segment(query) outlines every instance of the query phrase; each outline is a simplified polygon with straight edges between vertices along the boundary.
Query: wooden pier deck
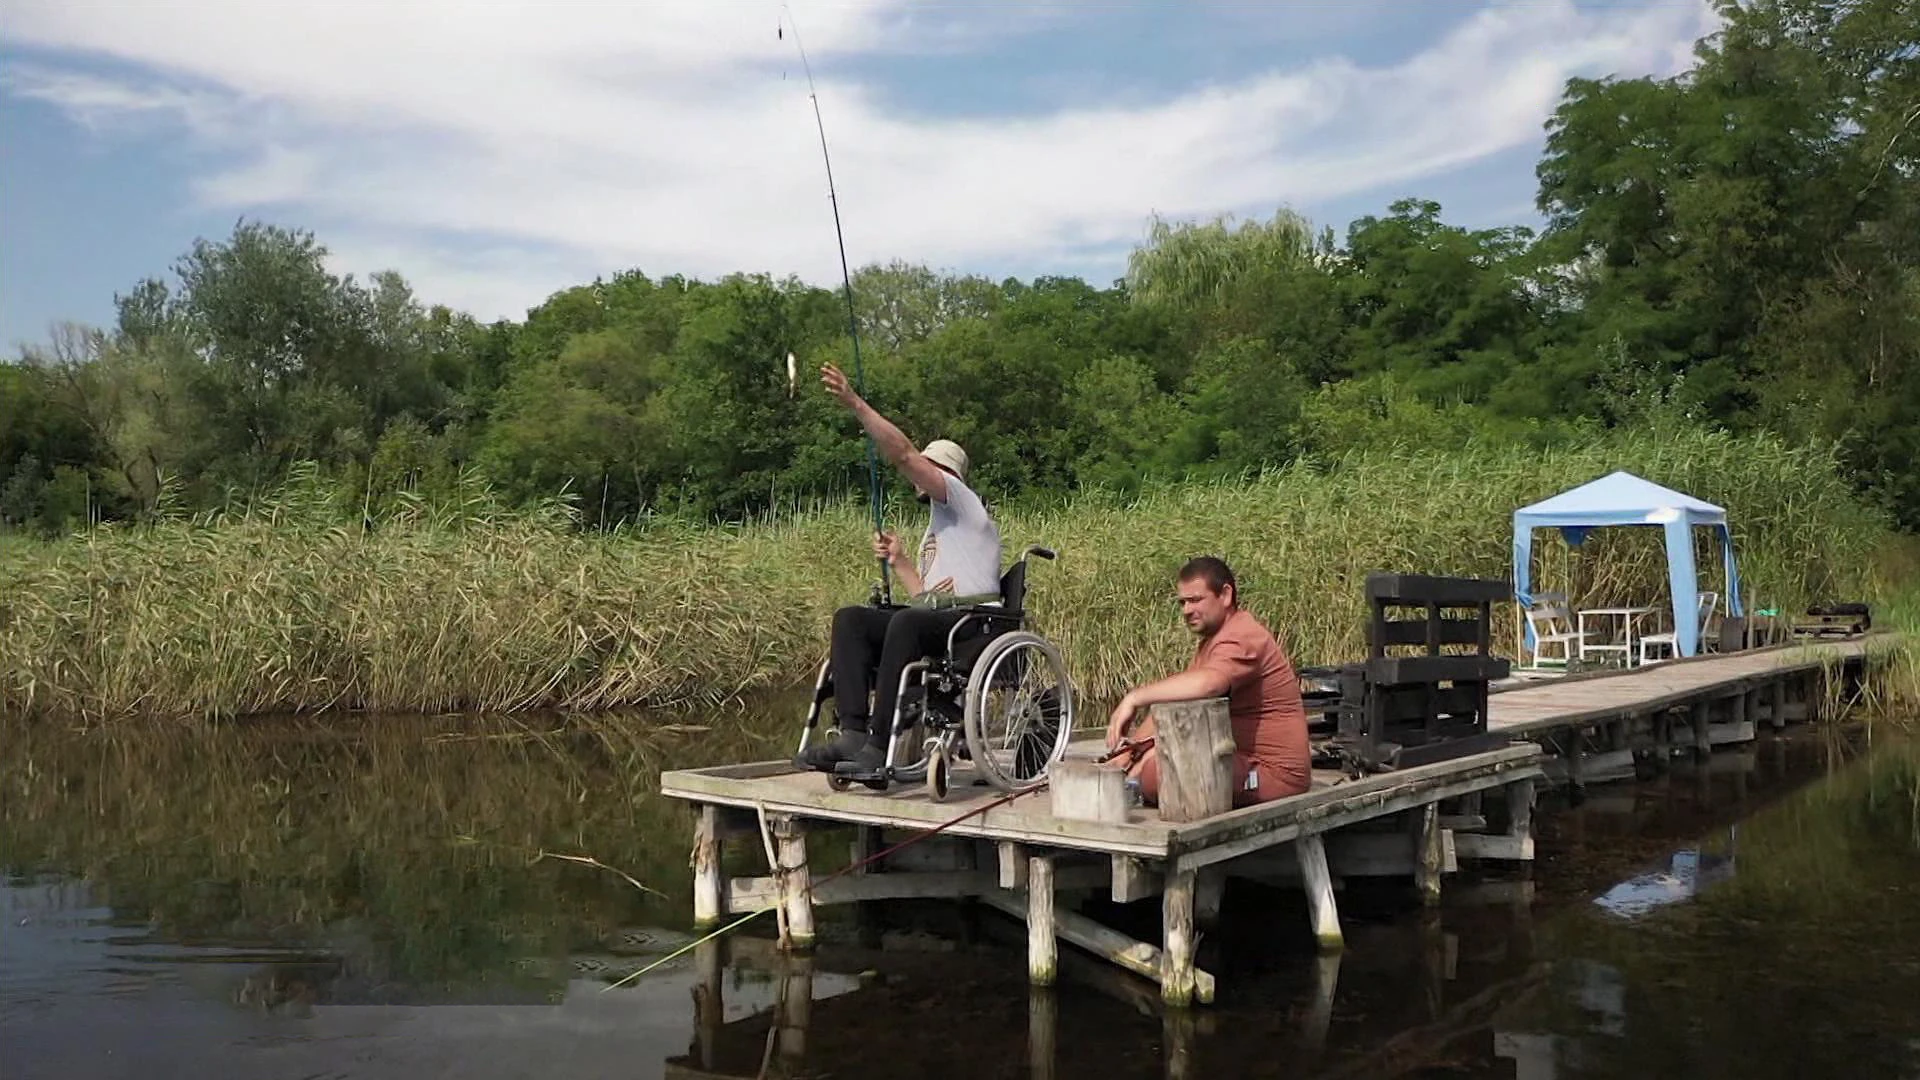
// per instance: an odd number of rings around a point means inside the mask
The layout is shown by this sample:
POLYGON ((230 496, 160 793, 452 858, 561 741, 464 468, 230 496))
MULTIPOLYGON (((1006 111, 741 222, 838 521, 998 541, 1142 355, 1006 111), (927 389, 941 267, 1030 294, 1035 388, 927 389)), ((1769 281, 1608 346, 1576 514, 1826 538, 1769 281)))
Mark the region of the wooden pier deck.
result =
MULTIPOLYGON (((1343 947, 1334 884, 1349 877, 1411 877, 1423 902, 1438 902, 1444 876, 1465 859, 1531 860, 1531 820, 1537 784, 1544 779, 1585 785, 1635 775, 1641 759, 1663 764, 1672 753, 1752 740, 1757 724, 1777 727, 1818 714, 1831 678, 1855 679, 1868 644, 1851 638, 1671 662, 1619 673, 1570 677, 1500 690, 1489 701, 1488 731, 1512 737, 1508 745, 1432 764, 1351 778, 1338 771, 1316 771, 1312 789, 1301 795, 1181 824, 1163 822, 1151 808, 1133 808, 1123 824, 1057 818, 1044 789, 995 806, 1002 796, 958 773, 952 796, 937 803, 918 785, 833 792, 823 776, 776 761, 664 772, 660 792, 698 808, 693 854, 696 923, 711 926, 730 913, 774 910, 785 946, 800 951, 812 947, 815 905, 913 897, 974 897, 1028 923, 1030 979, 1041 986, 1053 982, 1059 938, 1160 984, 1163 999, 1177 1005, 1213 1000, 1214 979, 1194 966, 1194 924, 1211 918, 1226 874, 1297 881, 1306 893, 1314 932, 1326 951, 1343 947), (1073 910, 1071 899, 1094 889, 1120 903, 1160 896, 1164 931, 1161 946, 1130 939, 1073 910), (868 869, 814 885, 807 836, 844 830, 856 859, 939 827, 940 832, 868 869), (721 849, 734 839, 765 853, 765 876, 727 877, 721 849)), ((1101 747, 1077 742, 1068 757, 1090 757, 1101 747)))

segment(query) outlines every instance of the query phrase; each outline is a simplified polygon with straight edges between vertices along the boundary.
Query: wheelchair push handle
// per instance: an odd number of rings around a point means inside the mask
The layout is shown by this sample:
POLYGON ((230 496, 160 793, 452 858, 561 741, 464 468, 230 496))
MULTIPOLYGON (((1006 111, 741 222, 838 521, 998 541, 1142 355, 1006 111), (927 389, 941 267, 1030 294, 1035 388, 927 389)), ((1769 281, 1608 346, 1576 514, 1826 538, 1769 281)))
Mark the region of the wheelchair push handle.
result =
POLYGON ((1023 556, 1035 556, 1050 561, 1056 558, 1056 552, 1046 546, 1034 545, 1027 548, 1023 556))

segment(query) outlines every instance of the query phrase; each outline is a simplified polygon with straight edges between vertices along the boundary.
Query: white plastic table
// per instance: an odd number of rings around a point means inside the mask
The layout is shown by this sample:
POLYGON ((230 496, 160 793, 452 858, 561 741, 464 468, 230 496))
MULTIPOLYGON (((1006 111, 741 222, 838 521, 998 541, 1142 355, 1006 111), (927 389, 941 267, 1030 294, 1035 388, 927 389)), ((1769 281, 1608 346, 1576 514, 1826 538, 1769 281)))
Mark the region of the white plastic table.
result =
POLYGON ((1577 628, 1580 635, 1579 648, 1582 660, 1590 653, 1620 652, 1623 657, 1623 666, 1631 667, 1634 663, 1634 625, 1641 617, 1659 610, 1653 607, 1630 606, 1581 609, 1577 616, 1577 628), (1624 643, 1589 644, 1586 639, 1588 616, 1599 617, 1606 620, 1619 619, 1624 627, 1624 643))

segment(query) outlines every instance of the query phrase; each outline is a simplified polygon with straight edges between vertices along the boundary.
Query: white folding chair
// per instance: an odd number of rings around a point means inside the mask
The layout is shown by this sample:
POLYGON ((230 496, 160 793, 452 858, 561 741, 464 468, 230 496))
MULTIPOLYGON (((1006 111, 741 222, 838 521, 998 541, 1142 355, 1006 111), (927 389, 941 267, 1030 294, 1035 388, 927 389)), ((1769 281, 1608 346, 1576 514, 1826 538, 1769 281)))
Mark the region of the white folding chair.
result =
POLYGON ((1535 641, 1531 668, 1538 670, 1551 659, 1562 667, 1567 666, 1584 636, 1575 629, 1575 623, 1564 594, 1544 593, 1535 595, 1533 603, 1524 612, 1535 641), (1543 655, 1547 648, 1558 645, 1559 658, 1550 658, 1543 655))
MULTIPOLYGON (((1659 648, 1666 650, 1668 660, 1677 655, 1676 633, 1671 631, 1642 636, 1639 640, 1639 664, 1644 665, 1654 661, 1650 654, 1650 649, 1659 648)), ((1717 592, 1702 592, 1697 595, 1697 640, 1703 647, 1707 627, 1717 607, 1717 592)))

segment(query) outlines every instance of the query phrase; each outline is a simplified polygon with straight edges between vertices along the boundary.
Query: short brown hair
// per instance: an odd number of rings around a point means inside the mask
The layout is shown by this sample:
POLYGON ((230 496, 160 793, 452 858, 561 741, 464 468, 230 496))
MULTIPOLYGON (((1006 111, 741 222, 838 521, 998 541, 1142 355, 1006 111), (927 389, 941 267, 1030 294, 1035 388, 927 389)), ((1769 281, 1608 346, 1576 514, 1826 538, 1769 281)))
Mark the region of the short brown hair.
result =
POLYGON ((1204 581, 1216 596, 1228 586, 1234 589, 1233 606, 1237 607, 1239 596, 1237 583, 1233 570, 1222 559, 1209 555, 1194 557, 1183 565, 1177 576, 1177 580, 1182 583, 1198 579, 1204 581))

